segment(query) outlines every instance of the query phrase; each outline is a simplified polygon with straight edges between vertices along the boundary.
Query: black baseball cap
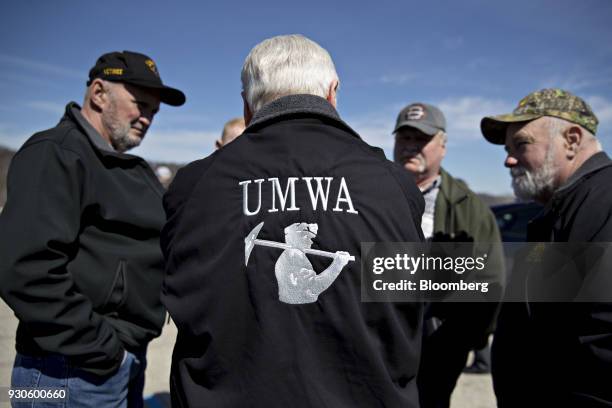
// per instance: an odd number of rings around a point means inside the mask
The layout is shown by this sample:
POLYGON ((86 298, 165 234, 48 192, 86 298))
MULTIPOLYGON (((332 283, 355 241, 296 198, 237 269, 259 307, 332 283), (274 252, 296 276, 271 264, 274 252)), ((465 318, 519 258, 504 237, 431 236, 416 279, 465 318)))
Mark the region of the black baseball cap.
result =
POLYGON ((158 89, 160 92, 160 98, 162 102, 172 106, 179 106, 184 104, 186 100, 185 94, 180 90, 164 85, 161 79, 155 62, 149 57, 143 54, 129 51, 113 52, 107 53, 98 58, 96 63, 89 73, 89 79, 86 86, 91 85, 92 80, 98 78, 114 82, 122 82, 145 88, 158 89))

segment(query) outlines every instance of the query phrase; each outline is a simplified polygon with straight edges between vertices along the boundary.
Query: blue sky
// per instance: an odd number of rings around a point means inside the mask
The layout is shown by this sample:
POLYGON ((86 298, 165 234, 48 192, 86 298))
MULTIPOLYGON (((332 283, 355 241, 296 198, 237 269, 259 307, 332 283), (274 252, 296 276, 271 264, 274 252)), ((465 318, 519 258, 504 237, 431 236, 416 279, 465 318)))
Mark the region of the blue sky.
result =
POLYGON ((525 94, 546 87, 562 87, 588 100, 601 121, 598 134, 606 151, 612 147, 612 2, 607 0, 493 1, 486 0, 369 2, 331 1, 288 2, 114 1, 93 2, 56 0, 4 2, 0 5, 0 145, 18 148, 33 132, 55 126, 67 101, 81 102, 89 69, 101 53, 124 49, 142 52, 154 58, 165 82, 186 92, 188 103, 179 109, 163 105, 143 144, 132 152, 148 159, 187 162, 209 154, 225 120, 243 113, 240 95, 240 70, 245 57, 255 44, 274 35, 300 33, 318 42, 332 54, 341 82, 338 100, 340 115, 370 143, 384 148, 389 158, 393 143, 391 132, 397 114, 404 105, 418 101, 437 104, 447 116, 449 147, 444 166, 453 174, 466 180, 475 191, 499 194, 511 192, 509 174, 503 167, 503 148, 485 143, 478 125, 483 115, 509 112, 525 94))

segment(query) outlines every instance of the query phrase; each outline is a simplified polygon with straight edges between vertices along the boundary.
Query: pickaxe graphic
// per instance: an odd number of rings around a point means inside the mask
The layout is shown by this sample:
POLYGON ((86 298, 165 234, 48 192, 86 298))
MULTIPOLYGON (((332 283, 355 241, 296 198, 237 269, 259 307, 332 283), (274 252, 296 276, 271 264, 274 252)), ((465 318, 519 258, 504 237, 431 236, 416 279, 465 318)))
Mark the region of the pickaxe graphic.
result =
MULTIPOLYGON (((264 246, 282 249, 296 249, 308 254, 316 255, 330 258, 334 258, 336 254, 332 252, 325 251, 307 248, 297 248, 286 243, 282 243, 260 239, 256 239, 265 222, 261 222, 256 226, 253 229, 245 238, 245 265, 248 265, 248 261, 251 253, 255 245, 259 245, 264 246)), ((349 260, 354 261, 356 257, 350 256, 349 260)))

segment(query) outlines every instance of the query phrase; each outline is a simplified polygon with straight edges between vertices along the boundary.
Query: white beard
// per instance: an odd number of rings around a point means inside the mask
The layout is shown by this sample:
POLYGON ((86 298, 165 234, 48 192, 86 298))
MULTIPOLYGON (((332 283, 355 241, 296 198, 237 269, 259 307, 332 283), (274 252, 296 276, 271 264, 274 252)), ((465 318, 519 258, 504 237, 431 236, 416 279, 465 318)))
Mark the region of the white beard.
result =
POLYGON ((512 180, 512 186, 517 197, 524 200, 533 200, 544 195, 552 194, 556 188, 555 181, 556 167, 554 163, 554 144, 551 143, 546 153, 545 161, 542 166, 534 170, 530 171, 521 166, 516 166, 510 169, 512 180))
POLYGON ((118 119, 116 103, 113 101, 107 111, 103 112, 102 121, 105 127, 109 130, 111 142, 114 149, 119 152, 124 152, 138 146, 141 143, 142 139, 136 136, 130 135, 131 123, 121 123, 118 119))
POLYGON ((414 156, 413 156, 409 159, 404 161, 404 167, 409 161, 417 159, 415 160, 418 161, 416 172, 415 170, 408 170, 412 172, 413 172, 415 176, 419 176, 425 173, 427 169, 427 162, 425 158, 422 154, 418 154, 414 156))

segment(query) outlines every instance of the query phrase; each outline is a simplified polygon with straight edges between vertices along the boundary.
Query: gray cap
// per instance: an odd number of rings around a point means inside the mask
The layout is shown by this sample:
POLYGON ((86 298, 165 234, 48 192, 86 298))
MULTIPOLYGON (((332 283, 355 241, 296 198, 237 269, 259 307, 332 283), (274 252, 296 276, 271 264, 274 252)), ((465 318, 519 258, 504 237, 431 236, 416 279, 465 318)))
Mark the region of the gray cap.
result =
POLYGON ((414 103, 407 106, 399 112, 393 133, 397 132, 402 127, 412 127, 417 129, 428 135, 433 136, 440 131, 446 131, 446 121, 442 112, 435 106, 423 103, 414 103))

